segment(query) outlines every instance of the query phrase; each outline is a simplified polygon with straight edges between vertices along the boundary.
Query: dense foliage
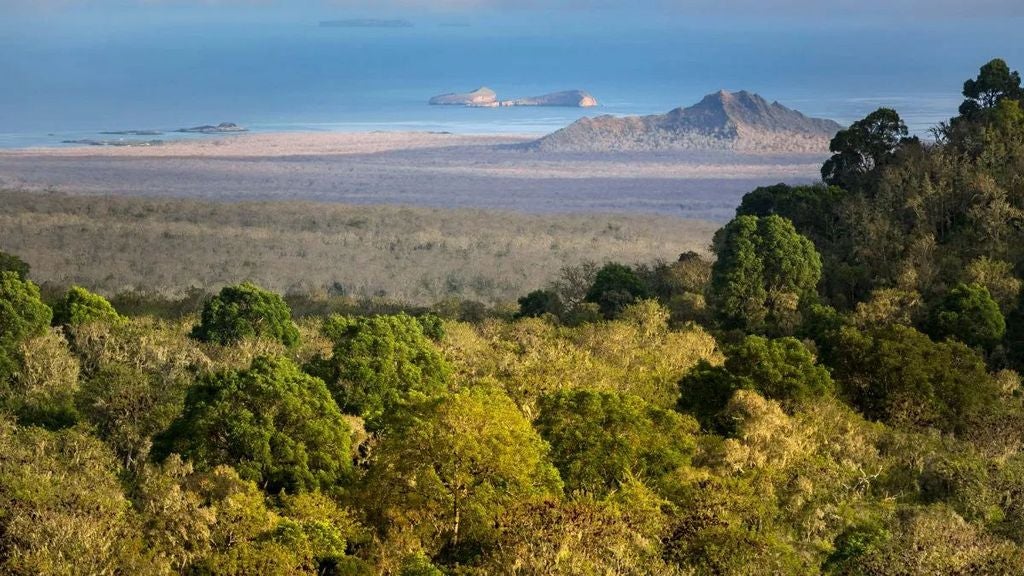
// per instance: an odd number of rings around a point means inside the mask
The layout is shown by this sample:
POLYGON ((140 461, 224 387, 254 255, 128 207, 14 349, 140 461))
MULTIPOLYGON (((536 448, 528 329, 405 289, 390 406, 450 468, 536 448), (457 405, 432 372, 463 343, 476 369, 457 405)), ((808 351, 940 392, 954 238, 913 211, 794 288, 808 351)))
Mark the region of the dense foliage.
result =
POLYGON ((837 135, 823 174, 829 185, 765 187, 752 191, 714 241, 715 262, 693 252, 652 264, 592 263, 566 267, 557 281, 521 298, 519 311, 451 300, 409 314, 384 303, 363 314, 312 314, 295 322, 283 298, 249 284, 226 288, 196 315, 164 320, 138 313, 121 316, 103 298, 79 288, 48 292, 54 315, 18 260, 3 254, 0 276, 0 574, 364 575, 648 575, 1014 575, 1024 573, 1024 392, 1018 370, 1024 363, 1024 242, 1024 113, 1019 75, 995 60, 964 86, 962 114, 938 128, 935 143, 911 139, 895 111, 881 109, 837 135))
POLYGON ((298 332, 291 319, 291 313, 286 303, 279 295, 266 291, 251 283, 244 283, 236 286, 224 287, 217 296, 209 300, 203 307, 200 323, 194 329, 192 335, 198 340, 223 344, 231 344, 247 338, 264 337, 279 341, 288 347, 298 342, 298 332))
POLYGON ((8 378, 17 371, 21 360, 21 344, 32 337, 42 335, 51 322, 52 310, 41 301, 38 287, 28 279, 24 280, 15 272, 5 271, 0 273, 0 379, 8 378))
POLYGON ((53 308, 53 324, 60 326, 76 326, 93 322, 120 322, 122 318, 108 301, 101 296, 90 292, 84 288, 78 286, 74 286, 69 289, 61 300, 53 308))
POLYGON ((288 359, 256 358, 248 370, 219 373, 207 376, 190 389, 182 414, 170 427, 163 439, 162 453, 174 452, 184 455, 200 469, 210 469, 224 464, 234 466, 242 479, 252 481, 269 492, 285 491, 295 493, 321 488, 329 489, 340 484, 350 469, 351 432, 323 382, 302 372, 288 359))
POLYGON ((382 419, 401 404, 436 396, 445 391, 449 367, 425 333, 422 321, 404 314, 366 318, 332 316, 323 323, 322 333, 332 344, 331 357, 317 360, 319 371, 323 374, 340 406, 350 413, 359 415, 372 425, 382 425, 382 419))
POLYGON ((718 257, 712 269, 710 284, 711 304, 722 327, 740 329, 746 332, 788 335, 794 332, 799 322, 801 308, 814 298, 821 273, 821 260, 811 241, 797 233, 791 221, 775 215, 763 217, 740 215, 716 234, 714 248, 718 257))

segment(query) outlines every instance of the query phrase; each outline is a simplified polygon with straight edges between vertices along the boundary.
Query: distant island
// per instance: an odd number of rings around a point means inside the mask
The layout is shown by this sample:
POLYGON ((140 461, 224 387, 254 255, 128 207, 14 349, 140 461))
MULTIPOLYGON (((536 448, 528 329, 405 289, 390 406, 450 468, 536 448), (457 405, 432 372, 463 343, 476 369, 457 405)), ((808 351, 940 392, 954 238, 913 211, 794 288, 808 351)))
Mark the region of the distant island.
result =
POLYGON ((760 153, 828 153, 830 139, 843 127, 832 120, 808 117, 777 102, 769 103, 759 95, 745 91, 729 92, 723 90, 706 96, 696 105, 686 108, 677 108, 665 114, 647 116, 615 117, 609 115, 582 119, 535 142, 528 144, 527 148, 558 152, 599 152, 677 150, 719 150, 760 153))
POLYGON ((240 126, 234 123, 226 122, 215 125, 205 125, 188 128, 177 129, 176 132, 181 133, 219 134, 224 133, 233 133, 248 132, 248 129, 240 126))
POLYGON ((581 90, 571 90, 552 93, 539 96, 506 100, 500 100, 496 92, 488 87, 482 87, 468 93, 451 93, 435 96, 428 101, 429 105, 450 105, 472 107, 486 107, 490 108, 501 107, 534 106, 565 107, 594 107, 599 105, 598 101, 589 93, 581 90))
POLYGON ((136 136, 156 136, 163 135, 163 132, 159 130, 124 130, 120 131, 104 131, 99 134, 106 135, 136 136))
POLYGON ((410 28, 415 27, 413 23, 407 20, 399 19, 345 19, 339 20, 320 21, 319 26, 325 28, 410 28))
POLYGON ((115 147, 149 147, 163 145, 165 141, 159 140, 125 140, 121 139, 113 140, 83 139, 77 139, 73 140, 62 140, 63 144, 104 147, 104 146, 115 147))

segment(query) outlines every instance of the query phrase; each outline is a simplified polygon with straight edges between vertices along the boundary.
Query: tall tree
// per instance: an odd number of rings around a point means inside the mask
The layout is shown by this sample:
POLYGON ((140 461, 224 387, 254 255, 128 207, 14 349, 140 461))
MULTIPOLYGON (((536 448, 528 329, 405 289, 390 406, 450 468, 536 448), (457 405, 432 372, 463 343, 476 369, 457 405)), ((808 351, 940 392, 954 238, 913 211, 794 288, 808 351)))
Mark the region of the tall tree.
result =
POLYGON ((615 490, 632 476, 656 482, 660 477, 689 462, 696 445, 695 435, 698 430, 697 421, 673 411, 653 407, 634 396, 605 392, 575 390, 557 392, 541 399, 540 414, 535 425, 552 447, 552 459, 559 470, 568 491, 582 490, 599 496, 615 490))
POLYGON ((547 460, 548 446, 537 434, 508 396, 499 387, 473 386, 444 397, 408 407, 397 414, 374 453, 368 473, 365 496, 377 524, 386 532, 414 531, 431 553, 446 547, 458 549, 462 543, 477 548, 494 538, 494 527, 500 513, 510 503, 533 496, 553 496, 561 493, 561 482, 557 471, 547 460))
POLYGON ((764 333, 774 335, 791 335, 799 323, 799 307, 814 300, 822 268, 821 259, 810 240, 798 234, 790 221, 777 215, 765 217, 738 216, 715 235, 714 249, 718 257, 712 269, 710 300, 717 317, 725 328, 743 330, 749 333, 764 333))
POLYGON ((20 363, 20 354, 18 349, 21 343, 30 338, 40 336, 46 332, 52 317, 52 310, 41 300, 38 287, 30 281, 22 279, 17 272, 5 271, 0 273, 0 379, 7 378, 16 371, 20 363))
POLYGON ((242 284, 223 288, 218 295, 208 301, 203 308, 200 324, 196 326, 192 333, 193 337, 199 340, 221 344, 232 344, 244 339, 262 337, 278 341, 287 346, 292 346, 298 343, 299 333, 291 318, 291 311, 283 299, 278 295, 264 290, 252 283, 247 282, 242 284))
POLYGON ((639 300, 649 297, 649 290, 640 277, 631 267, 617 263, 608 263, 598 271, 586 295, 586 301, 597 304, 604 317, 609 319, 616 318, 628 306, 639 300))
POLYGON ((172 452, 182 453, 204 470, 223 464, 235 466, 243 479, 254 481, 271 494, 282 490, 292 493, 310 490, 334 488, 351 470, 350 429, 323 382, 302 372, 288 359, 257 358, 248 370, 223 372, 207 376, 188 391, 183 414, 172 425, 159 444, 158 453, 165 456, 172 452))
POLYGON ((824 164, 821 170, 822 178, 827 184, 839 186, 848 190, 859 190, 866 182, 866 177, 892 159, 896 151, 909 135, 908 128, 894 109, 880 108, 863 119, 855 122, 848 128, 837 133, 830 143, 830 151, 834 154, 824 164))
POLYGON ((963 95, 966 99, 960 106, 959 111, 962 116, 974 119, 985 111, 994 108, 1004 99, 1024 100, 1024 90, 1021 86, 1021 77, 1018 71, 1011 71, 1008 65, 1004 60, 997 58, 990 61, 981 67, 977 78, 966 80, 963 87, 963 95))
POLYGON ((372 430, 384 425, 387 415, 395 408, 404 403, 438 396, 446 391, 450 369, 434 343, 424 334, 422 322, 405 314, 367 317, 332 316, 323 323, 322 332, 333 344, 331 358, 315 361, 314 371, 323 377, 340 406, 346 411, 364 417, 372 430))

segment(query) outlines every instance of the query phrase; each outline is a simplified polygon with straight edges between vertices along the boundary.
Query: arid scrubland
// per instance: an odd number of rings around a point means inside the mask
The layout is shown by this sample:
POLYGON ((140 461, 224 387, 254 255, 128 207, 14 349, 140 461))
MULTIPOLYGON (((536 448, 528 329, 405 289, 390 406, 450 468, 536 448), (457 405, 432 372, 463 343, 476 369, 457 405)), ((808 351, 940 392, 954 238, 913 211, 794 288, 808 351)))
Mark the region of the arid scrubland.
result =
POLYGON ((415 304, 428 304, 451 297, 489 302, 510 301, 553 280, 560 268, 587 260, 637 262, 674 259, 687 250, 706 251, 715 224, 660 216, 612 215, 526 215, 507 212, 382 206, 359 206, 305 202, 253 202, 227 203, 180 199, 77 196, 55 193, 0 191, 0 249, 21 255, 33 264, 33 275, 41 282, 88 285, 107 295, 134 289, 176 296, 195 286, 208 291, 247 279, 279 292, 333 292, 359 297, 380 296, 415 304))

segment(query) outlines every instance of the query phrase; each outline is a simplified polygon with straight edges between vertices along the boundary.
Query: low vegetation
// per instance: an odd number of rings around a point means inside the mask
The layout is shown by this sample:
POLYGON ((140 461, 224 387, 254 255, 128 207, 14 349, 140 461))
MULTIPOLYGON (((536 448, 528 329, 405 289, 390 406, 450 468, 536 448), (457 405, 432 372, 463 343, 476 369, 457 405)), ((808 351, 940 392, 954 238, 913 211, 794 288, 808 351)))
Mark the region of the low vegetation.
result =
POLYGON ((0 249, 30 261, 36 282, 64 287, 75 283, 110 297, 125 292, 144 292, 179 299, 194 289, 206 293, 249 280, 277 293, 326 297, 379 298, 416 305, 430 305, 449 298, 486 303, 509 302, 555 279, 562 267, 588 261, 644 262, 690 250, 706 253, 715 224, 660 216, 616 215, 546 215, 386 206, 354 206, 300 202, 221 202, 102 196, 75 196, 56 193, 0 191, 0 249))

